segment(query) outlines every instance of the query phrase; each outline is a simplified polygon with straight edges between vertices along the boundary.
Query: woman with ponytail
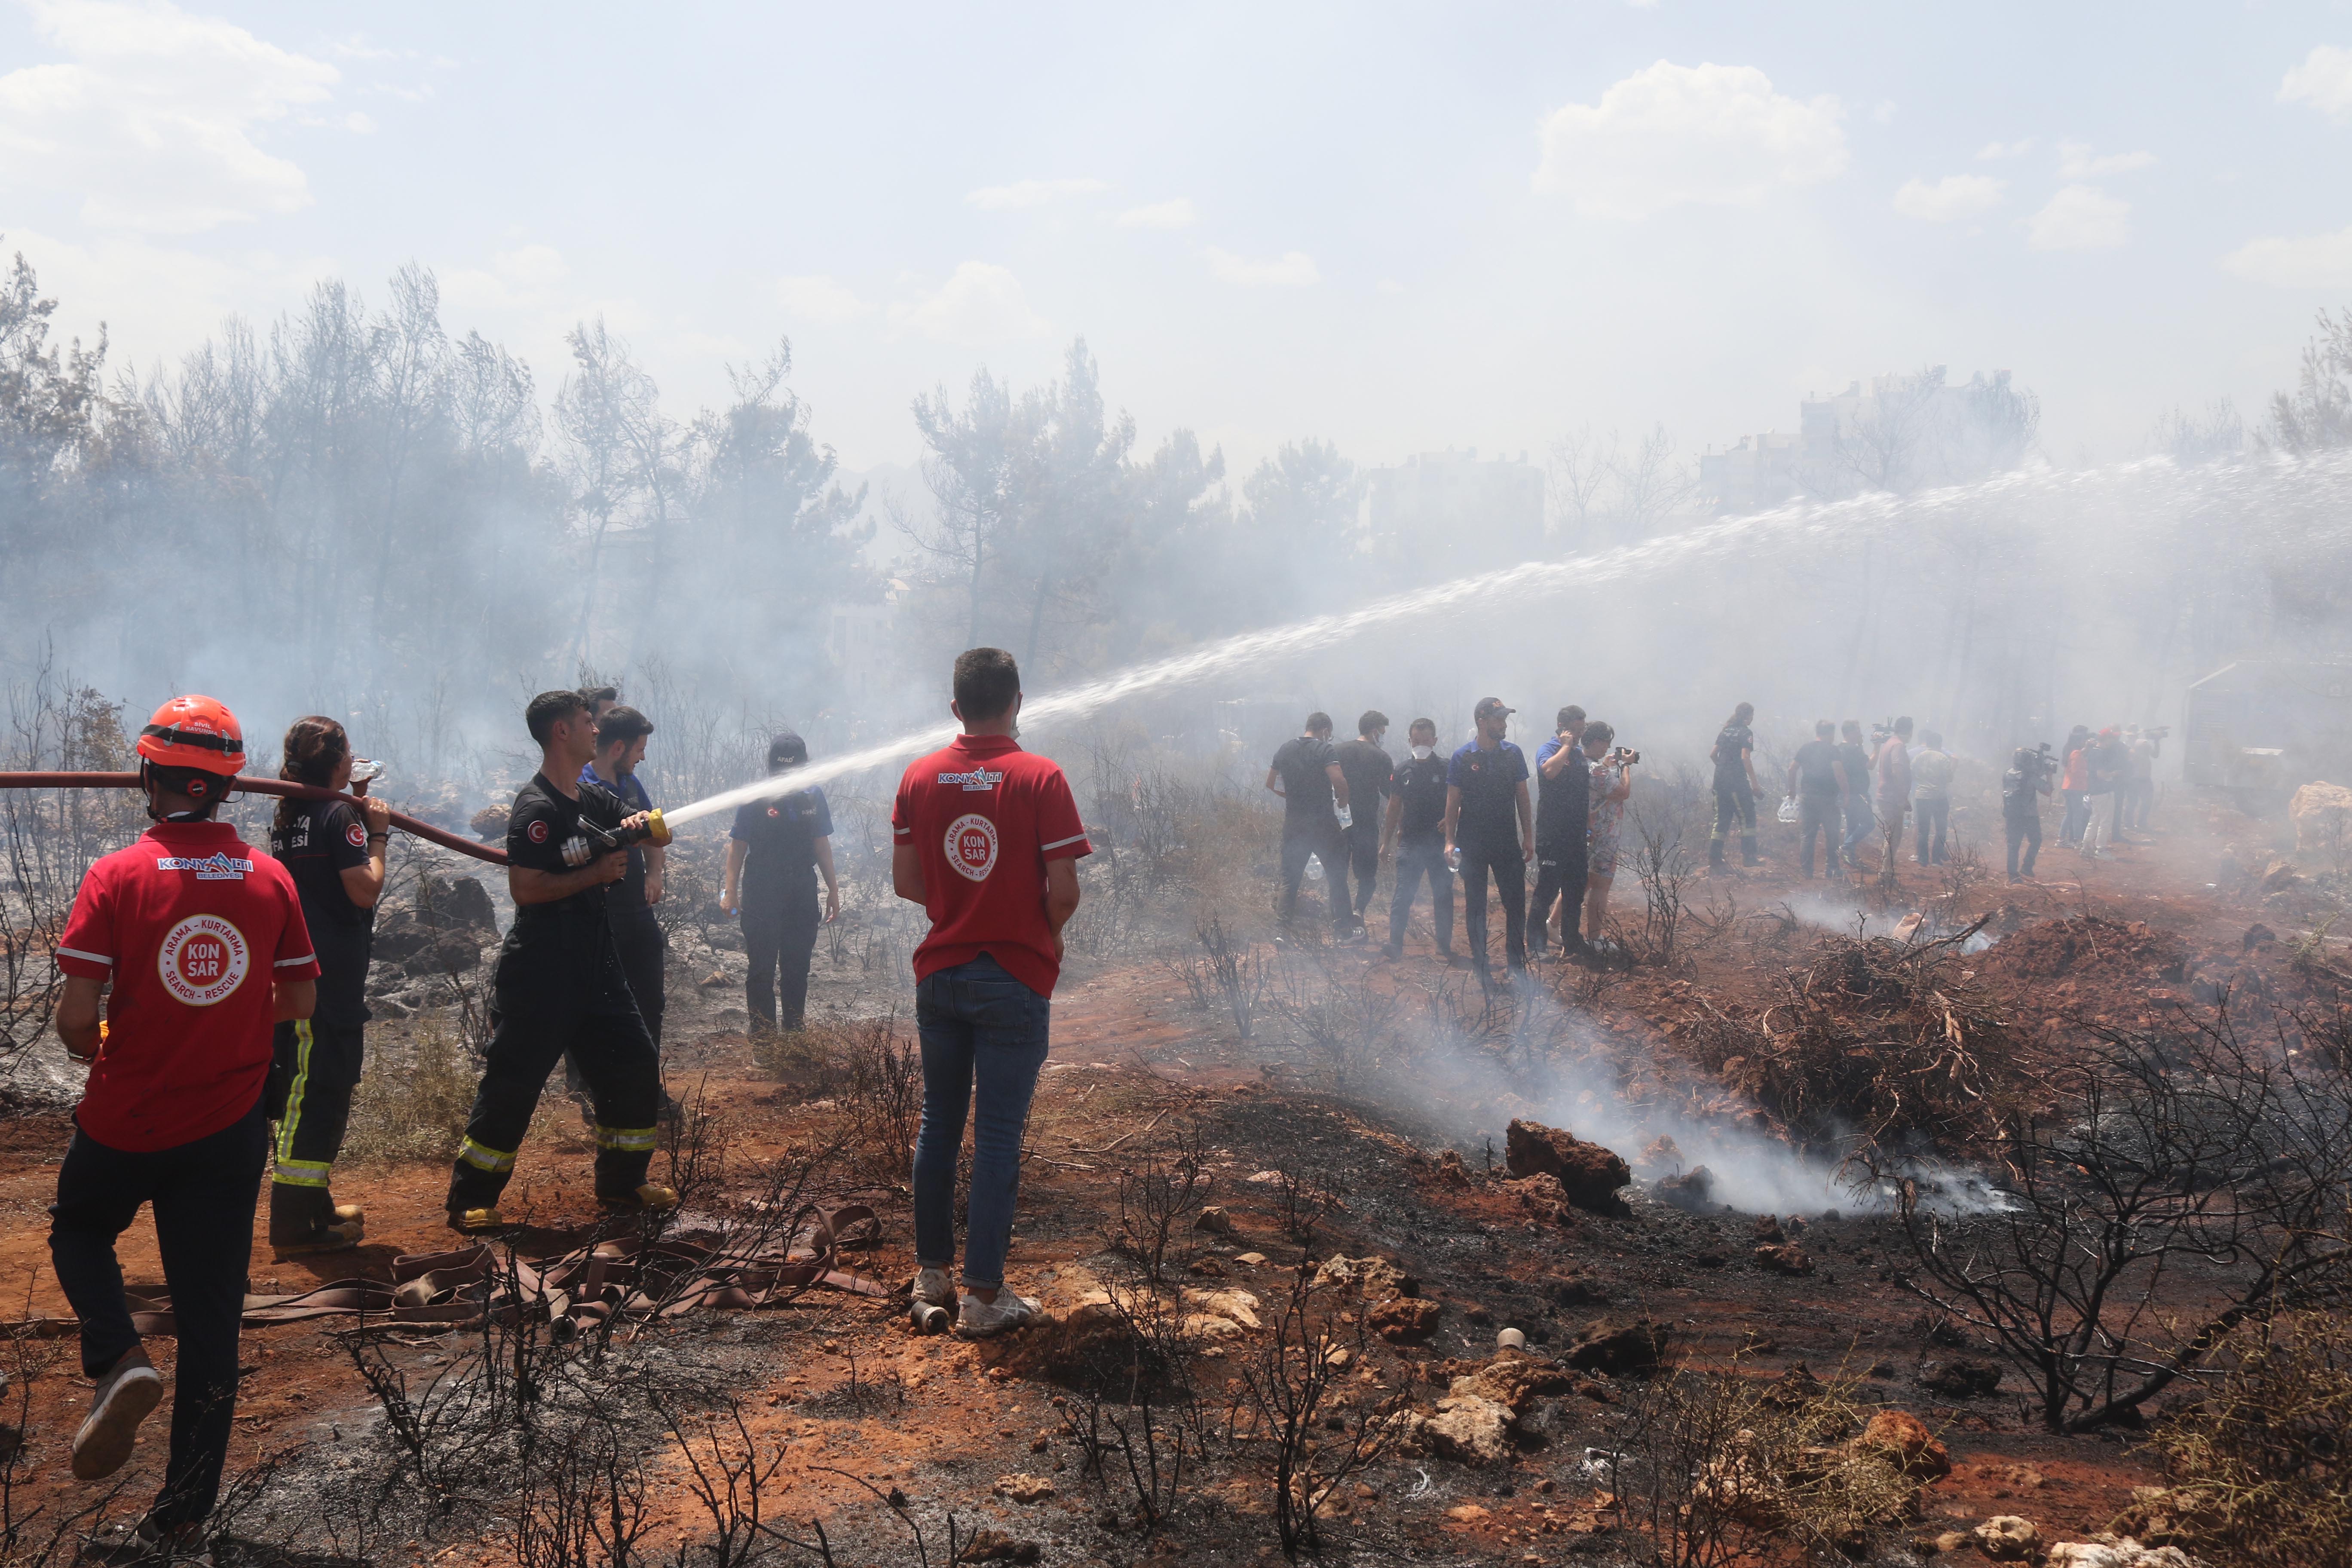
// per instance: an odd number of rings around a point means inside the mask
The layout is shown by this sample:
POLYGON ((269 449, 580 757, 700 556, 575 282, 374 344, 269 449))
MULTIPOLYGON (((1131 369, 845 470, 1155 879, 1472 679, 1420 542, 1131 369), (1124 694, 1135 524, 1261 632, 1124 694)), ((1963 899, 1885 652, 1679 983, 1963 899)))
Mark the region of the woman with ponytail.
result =
MULTIPOLYGON (((268 1095, 268 1116, 277 1123, 268 1239, 281 1254, 331 1251, 355 1247, 364 1236, 362 1208, 334 1204, 329 1184, 363 1065, 363 1028, 370 1017, 364 1000, 375 907, 384 889, 390 808, 366 795, 361 782, 359 807, 339 800, 281 798, 271 828, 271 852, 292 874, 320 964, 317 1005, 310 1019, 278 1024, 268 1095)), ((297 720, 285 735, 280 778, 338 792, 352 791, 353 756, 343 727, 331 718, 312 716, 297 720)))

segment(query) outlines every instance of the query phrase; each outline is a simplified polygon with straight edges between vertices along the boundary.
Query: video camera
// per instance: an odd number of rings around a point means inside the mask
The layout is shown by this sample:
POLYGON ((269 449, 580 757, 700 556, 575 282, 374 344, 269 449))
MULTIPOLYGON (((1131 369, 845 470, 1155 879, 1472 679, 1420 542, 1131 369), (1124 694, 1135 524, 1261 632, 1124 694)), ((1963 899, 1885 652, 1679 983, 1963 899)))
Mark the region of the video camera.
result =
POLYGON ((2032 752, 2026 755, 2022 766, 2028 786, 2038 790, 2043 783, 2053 777, 2059 767, 2061 760, 2053 752, 2049 742, 2044 742, 2032 752))
POLYGON ((1606 759, 1622 765, 1634 765, 1640 763, 1641 756, 1639 752, 1630 748, 1620 746, 1612 749, 1606 759))

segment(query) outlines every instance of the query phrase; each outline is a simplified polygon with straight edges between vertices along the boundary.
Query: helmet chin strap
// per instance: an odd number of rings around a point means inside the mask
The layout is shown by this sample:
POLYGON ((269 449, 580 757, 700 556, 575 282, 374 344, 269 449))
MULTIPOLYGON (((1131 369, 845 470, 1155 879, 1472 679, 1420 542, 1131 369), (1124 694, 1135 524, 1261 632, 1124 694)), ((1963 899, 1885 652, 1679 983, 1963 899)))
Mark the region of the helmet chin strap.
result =
POLYGON ((208 821, 208 807, 200 806, 194 811, 167 814, 158 808, 159 785, 152 776, 153 764, 142 758, 140 766, 140 774, 147 814, 152 821, 184 824, 208 821))

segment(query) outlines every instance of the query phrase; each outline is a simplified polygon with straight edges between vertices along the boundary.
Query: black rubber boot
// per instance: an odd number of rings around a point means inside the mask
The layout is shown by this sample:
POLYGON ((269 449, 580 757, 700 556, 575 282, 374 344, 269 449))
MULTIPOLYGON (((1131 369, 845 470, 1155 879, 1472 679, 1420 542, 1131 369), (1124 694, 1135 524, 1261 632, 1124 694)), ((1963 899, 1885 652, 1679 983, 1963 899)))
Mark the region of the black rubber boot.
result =
POLYGON ((1723 869, 1726 865, 1724 850, 1724 841, 1719 837, 1711 837, 1708 846, 1708 865, 1711 869, 1723 869))
POLYGON ((1742 835, 1741 844, 1744 866, 1752 868, 1762 864, 1758 849, 1757 837, 1752 834, 1742 835))

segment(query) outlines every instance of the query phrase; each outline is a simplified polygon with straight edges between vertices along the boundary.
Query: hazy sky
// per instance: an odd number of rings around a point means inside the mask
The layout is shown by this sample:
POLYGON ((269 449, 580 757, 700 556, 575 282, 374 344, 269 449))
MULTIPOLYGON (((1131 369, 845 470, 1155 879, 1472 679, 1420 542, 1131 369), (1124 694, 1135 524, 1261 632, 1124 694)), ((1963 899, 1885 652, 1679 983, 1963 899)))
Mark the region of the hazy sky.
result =
POLYGON ((413 257, 438 270, 452 330, 477 327, 526 355, 548 395, 563 374, 562 331, 597 310, 631 341, 679 414, 724 395, 724 370, 790 335, 818 431, 853 468, 915 454, 909 396, 986 363, 1024 382, 1051 375, 1066 341, 1083 333, 1149 443, 1186 424, 1244 464, 1286 438, 1324 435, 1370 462, 1448 444, 1517 453, 1578 424, 1669 425, 1688 451, 1793 422, 1799 397, 1894 367, 2009 368, 2046 402, 2045 447, 2057 461, 2128 456, 2163 406, 2231 395, 2250 415, 2291 375, 2315 308, 2352 302, 2352 6, 2247 5, 1647 5, 941 7, 107 3, 0 0, 0 230, 36 262, 69 329, 110 323, 119 357, 176 354, 232 310, 267 319, 337 272, 374 298, 390 268, 413 257))

